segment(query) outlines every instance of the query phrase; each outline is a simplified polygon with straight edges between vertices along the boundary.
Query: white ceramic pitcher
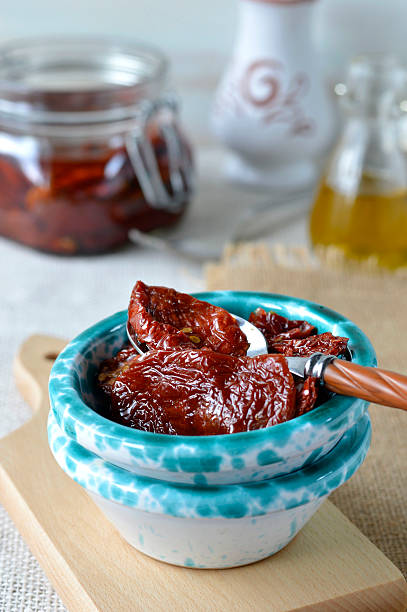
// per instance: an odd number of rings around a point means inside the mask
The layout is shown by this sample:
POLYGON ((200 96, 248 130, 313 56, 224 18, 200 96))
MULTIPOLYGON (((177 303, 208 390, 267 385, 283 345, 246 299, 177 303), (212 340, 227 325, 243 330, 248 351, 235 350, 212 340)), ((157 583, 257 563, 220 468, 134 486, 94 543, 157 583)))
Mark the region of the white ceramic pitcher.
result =
POLYGON ((323 80, 312 38, 312 25, 314 2, 310 0, 240 0, 237 38, 232 59, 217 89, 212 111, 211 122, 215 134, 232 152, 227 162, 226 172, 230 178, 249 184, 287 189, 296 189, 310 185, 315 178, 315 160, 328 149, 333 140, 336 122, 333 101, 323 80))

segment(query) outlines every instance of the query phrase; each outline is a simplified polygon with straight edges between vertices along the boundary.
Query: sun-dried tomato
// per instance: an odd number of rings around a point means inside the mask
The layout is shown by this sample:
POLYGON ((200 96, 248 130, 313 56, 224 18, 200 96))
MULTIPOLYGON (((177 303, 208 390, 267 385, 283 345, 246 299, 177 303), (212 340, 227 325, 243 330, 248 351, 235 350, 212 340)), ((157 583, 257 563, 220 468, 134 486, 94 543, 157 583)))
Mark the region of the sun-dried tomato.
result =
MULTIPOLYGON (((348 339, 334 336, 330 333, 316 334, 316 328, 306 321, 298 320, 290 320, 274 312, 266 312, 263 308, 259 308, 250 315, 249 321, 260 329, 266 338, 269 352, 282 354, 286 356, 308 356, 315 352, 320 352, 337 356, 343 354, 347 347, 348 339)), ((298 380, 296 384, 297 393, 296 402, 296 416, 299 416, 313 409, 318 399, 319 389, 315 379, 310 378, 303 380, 298 380)))
POLYGON ((293 418, 296 413, 296 391, 293 379, 284 357, 279 355, 263 355, 256 357, 233 357, 206 349, 196 350, 166 350, 153 351, 127 362, 107 390, 110 396, 110 415, 113 420, 134 428, 159 433, 189 435, 200 435, 234 433, 267 427, 293 418))
POLYGON ((317 351, 338 356, 346 351, 348 339, 334 336, 329 332, 317 335, 315 327, 306 321, 299 320, 291 321, 273 312, 269 313, 260 308, 250 315, 250 320, 265 334, 271 354, 250 358, 245 356, 249 344, 233 317, 224 310, 169 288, 150 286, 138 281, 133 290, 129 307, 129 320, 140 344, 149 352, 140 357, 133 348, 124 348, 114 358, 103 362, 99 372, 99 387, 108 398, 109 413, 101 409, 106 416, 127 426, 158 433, 193 435, 232 433, 267 427, 306 414, 327 397, 315 378, 301 379, 290 374, 285 356, 307 356, 317 351))
POLYGON ((316 332, 316 328, 306 321, 300 320, 290 320, 272 311, 266 312, 263 308, 258 308, 250 314, 249 321, 255 325, 262 332, 266 339, 268 346, 269 352, 274 352, 274 343, 284 340, 292 339, 305 338, 316 332))
POLYGON ((318 398, 318 392, 317 379, 310 377, 303 380, 299 379, 296 385, 296 412, 295 417, 300 416, 305 413, 313 409, 318 398))
POLYGON ((113 358, 103 361, 99 371, 98 378, 99 384, 103 391, 110 392, 112 386, 114 381, 120 373, 122 373, 133 359, 139 355, 139 354, 134 348, 129 345, 119 351, 113 358))
MULTIPOLYGON (((187 201, 181 202, 174 212, 150 204, 144 196, 131 161, 124 146, 112 147, 106 144, 74 143, 69 148, 58 148, 51 144, 47 147, 28 151, 28 157, 20 158, 0 152, 0 234, 35 248, 62 254, 93 253, 105 251, 119 246, 128 241, 128 232, 132 228, 148 231, 158 227, 171 225, 181 217, 187 206, 187 201)), ((172 188, 169 176, 169 163, 166 146, 157 129, 151 131, 151 141, 157 160, 159 172, 166 187, 171 194, 172 188)))
POLYGON ((273 349, 277 352, 285 355, 286 356, 308 356, 315 352, 320 352, 329 355, 337 356, 343 354, 347 348, 348 338, 341 337, 332 335, 329 331, 321 334, 316 335, 303 339, 284 340, 277 342, 273 342, 273 349))
POLYGON ((207 347, 217 352, 238 356, 242 356, 246 354, 249 344, 246 337, 240 329, 235 319, 224 309, 210 304, 169 288, 156 286, 148 286, 139 280, 135 286, 131 296, 128 314, 129 321, 139 342, 144 343, 151 349, 199 348, 207 347))

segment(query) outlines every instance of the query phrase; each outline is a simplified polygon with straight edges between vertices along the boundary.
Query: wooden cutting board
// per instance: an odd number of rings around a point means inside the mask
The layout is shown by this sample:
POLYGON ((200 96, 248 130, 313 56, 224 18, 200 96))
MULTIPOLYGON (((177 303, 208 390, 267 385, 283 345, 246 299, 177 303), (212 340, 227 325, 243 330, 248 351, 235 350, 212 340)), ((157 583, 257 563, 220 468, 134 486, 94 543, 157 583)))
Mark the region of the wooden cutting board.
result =
POLYGON ((163 611, 251 612, 301 610, 356 612, 405 610, 407 603, 407 587, 400 571, 352 524, 330 502, 326 502, 290 545, 269 559, 246 567, 224 570, 198 570, 175 567, 151 559, 138 552, 124 541, 93 503, 82 488, 67 477, 57 465, 48 449, 46 433, 46 419, 49 408, 47 386, 49 371, 55 357, 65 344, 62 340, 45 336, 32 336, 23 345, 15 362, 15 371, 19 389, 34 411, 32 420, 0 442, 0 499, 70 611, 84 612, 100 610, 104 612, 163 611))

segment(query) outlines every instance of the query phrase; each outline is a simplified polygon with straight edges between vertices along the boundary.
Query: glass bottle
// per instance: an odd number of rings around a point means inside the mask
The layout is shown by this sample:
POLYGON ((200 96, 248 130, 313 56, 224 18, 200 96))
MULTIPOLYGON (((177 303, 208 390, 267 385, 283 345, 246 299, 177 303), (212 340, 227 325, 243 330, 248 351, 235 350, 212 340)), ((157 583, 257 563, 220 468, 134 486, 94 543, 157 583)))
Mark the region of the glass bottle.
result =
POLYGON ((342 134, 332 156, 317 192, 310 218, 310 232, 312 244, 317 251, 336 250, 348 259, 369 260, 379 267, 396 268, 407 265, 407 173, 405 158, 399 146, 398 130, 397 95, 405 80, 405 73, 396 61, 389 57, 366 57, 357 58, 350 66, 345 98, 348 114, 342 134))

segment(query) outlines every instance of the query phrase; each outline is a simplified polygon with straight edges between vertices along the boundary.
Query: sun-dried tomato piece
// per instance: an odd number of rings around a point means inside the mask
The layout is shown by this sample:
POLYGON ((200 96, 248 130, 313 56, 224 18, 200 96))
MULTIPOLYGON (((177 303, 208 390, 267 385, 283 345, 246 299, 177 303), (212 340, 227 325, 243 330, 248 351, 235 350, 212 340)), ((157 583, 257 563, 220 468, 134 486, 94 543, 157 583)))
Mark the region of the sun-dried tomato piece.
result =
MULTIPOLYGON (((56 147, 33 147, 21 157, 17 149, 9 154, 0 153, 0 234, 38 249, 69 255, 80 253, 96 253, 118 247, 128 241, 129 229, 134 228, 145 231, 174 224, 183 214, 188 204, 186 196, 175 211, 151 205, 145 197, 126 147, 106 142, 73 142, 72 146, 56 147)), ((167 146, 158 130, 150 129, 149 139, 156 158, 158 170, 166 189, 171 193, 170 167, 167 146)), ((181 136, 185 148, 189 150, 186 140, 181 136)), ((179 170, 185 180, 183 168, 179 170)))
POLYGON ((296 391, 293 378, 288 369, 285 357, 278 355, 263 355, 256 357, 235 357, 204 349, 200 350, 165 350, 153 351, 125 363, 121 372, 111 373, 115 380, 109 389, 104 386, 105 391, 110 391, 110 415, 113 420, 134 428, 157 433, 192 435, 225 434, 264 428, 293 418, 296 413, 296 391))
POLYGON ((333 355, 337 356, 343 354, 347 348, 348 338, 340 337, 332 335, 329 331, 321 334, 308 337, 304 339, 283 340, 278 342, 273 342, 273 349, 279 353, 283 354, 286 356, 308 356, 315 352, 320 352, 329 355, 333 355))
POLYGON ((318 394, 317 379, 315 378, 309 377, 303 380, 299 380, 296 385, 296 412, 295 416, 300 416, 305 413, 313 409, 318 398, 318 394))
POLYGON ((217 352, 238 356, 242 356, 246 354, 249 344, 246 337, 240 329, 236 321, 228 312, 221 308, 166 287, 154 286, 149 286, 138 280, 133 290, 128 311, 129 321, 136 335, 139 342, 147 344, 150 349, 198 348, 207 347, 217 352))
POLYGON ((298 320, 290 320, 272 311, 266 312, 263 308, 258 308, 250 314, 249 321, 255 325, 264 335, 267 341, 269 351, 273 353, 274 344, 283 340, 305 338, 316 332, 316 328, 306 321, 298 320))
POLYGON ((110 392, 112 386, 117 376, 127 368, 131 360, 137 357, 139 354, 132 346, 128 345, 120 350, 113 358, 103 361, 99 371, 98 377, 99 385, 106 392, 110 392))

